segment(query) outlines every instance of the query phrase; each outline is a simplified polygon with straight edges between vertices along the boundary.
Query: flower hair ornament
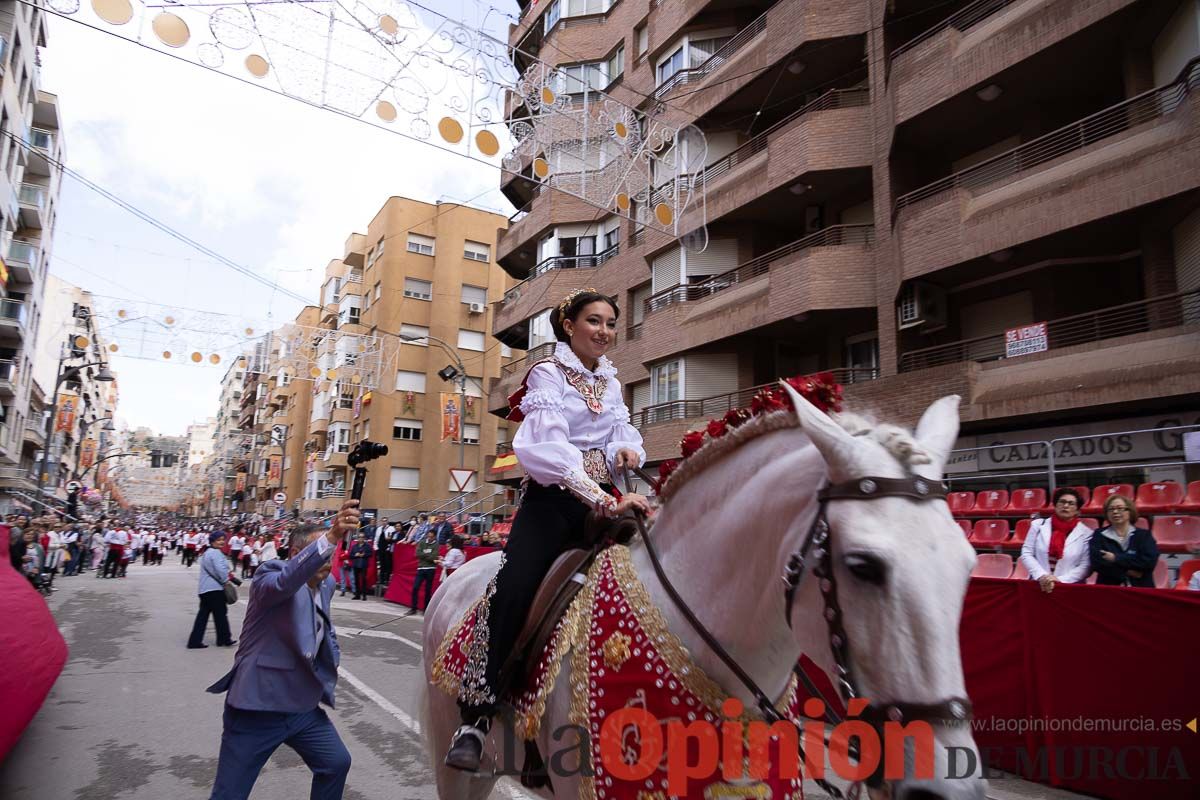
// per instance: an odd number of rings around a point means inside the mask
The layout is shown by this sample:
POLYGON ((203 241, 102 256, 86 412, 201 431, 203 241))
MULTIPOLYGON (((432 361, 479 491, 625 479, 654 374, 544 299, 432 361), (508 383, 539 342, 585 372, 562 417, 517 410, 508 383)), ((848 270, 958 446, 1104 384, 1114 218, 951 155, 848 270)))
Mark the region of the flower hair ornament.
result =
POLYGON ((594 288, 589 287, 587 288, 577 289, 568 294, 564 300, 558 305, 557 310, 560 320, 565 314, 567 309, 576 298, 584 294, 591 293, 597 293, 594 288))

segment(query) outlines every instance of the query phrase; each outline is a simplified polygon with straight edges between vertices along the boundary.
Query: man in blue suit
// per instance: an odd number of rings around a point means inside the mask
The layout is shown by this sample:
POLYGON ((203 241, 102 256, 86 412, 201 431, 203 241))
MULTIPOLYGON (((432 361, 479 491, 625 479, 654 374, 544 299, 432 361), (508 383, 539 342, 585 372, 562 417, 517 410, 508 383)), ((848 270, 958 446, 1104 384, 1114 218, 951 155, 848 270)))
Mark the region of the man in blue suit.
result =
POLYGON ((313 772, 311 800, 340 800, 352 759, 320 702, 333 707, 340 651, 329 613, 334 586, 330 574, 330 556, 346 533, 358 528, 358 500, 347 500, 328 532, 316 525, 304 525, 292 535, 289 561, 267 561, 258 568, 251 589, 233 669, 207 690, 213 693, 227 692, 220 755, 211 800, 243 800, 248 797, 265 761, 283 743, 297 752, 313 772))

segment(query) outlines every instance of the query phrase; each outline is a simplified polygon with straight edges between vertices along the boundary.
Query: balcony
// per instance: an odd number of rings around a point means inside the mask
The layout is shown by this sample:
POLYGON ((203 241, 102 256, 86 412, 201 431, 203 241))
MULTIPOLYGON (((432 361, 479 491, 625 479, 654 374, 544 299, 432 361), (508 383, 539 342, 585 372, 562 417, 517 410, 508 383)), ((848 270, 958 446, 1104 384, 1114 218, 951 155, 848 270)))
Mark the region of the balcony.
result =
POLYGON ((589 285, 596 278, 588 271, 599 266, 620 253, 619 243, 598 254, 578 256, 558 256, 545 259, 534 267, 530 277, 510 288, 496 305, 493 321, 493 330, 502 331, 525 320, 549 305, 551 299, 564 296, 569 292, 589 285))
POLYGON ((700 84, 723 66, 736 54, 766 30, 769 12, 769 9, 741 30, 708 58, 702 62, 678 71, 654 90, 653 97, 656 101, 661 101, 678 88, 700 84))
POLYGON ((24 302, 3 299, 0 303, 0 335, 7 333, 14 333, 19 334, 23 332, 27 317, 26 306, 24 302))
MULTIPOLYGON (((1123 304, 1046 322, 1048 351, 1116 338, 1186 326, 1200 331, 1200 289, 1123 304)), ((901 354, 898 371, 907 372, 960 362, 988 362, 1006 359, 1006 336, 1001 333, 911 351, 901 354)))
POLYGON ((29 130, 27 138, 32 147, 25 151, 27 155, 27 174, 46 176, 51 176, 53 167, 51 160, 56 159, 57 132, 34 127, 29 130))
POLYGON ((38 270, 40 246, 36 243, 14 239, 10 242, 7 256, 3 259, 12 279, 26 283, 32 283, 38 270))
POLYGON ((36 488, 36 478, 23 468, 19 466, 7 466, 5 467, 0 467, 0 486, 9 487, 30 491, 36 488))
POLYGON ((18 376, 18 372, 16 363, 9 359, 0 360, 0 395, 9 396, 14 395, 18 376))
POLYGON ((500 265, 508 274, 521 279, 526 278, 534 265, 536 236, 552 225, 591 220, 596 217, 596 209, 588 203, 564 192, 543 190, 522 210, 526 212, 524 216, 514 215, 508 228, 499 232, 496 257, 500 265))
POLYGON ((904 278, 912 278, 1072 227, 1140 207, 1200 186, 1200 171, 1186 166, 1176 155, 1195 148, 1200 129, 1200 103, 1194 90, 1200 83, 1200 58, 1192 60, 1173 83, 1141 94, 898 197, 893 208, 893 226, 900 241, 904 278))
POLYGON ((527 351, 525 356, 502 365, 500 377, 492 385, 487 395, 488 405, 488 412, 504 418, 509 411, 507 399, 519 386, 530 366, 537 361, 553 354, 556 342, 549 342, 537 346, 527 351))
MULTIPOLYGON (((1134 4, 1137 0, 1113 0, 1101 4, 1088 2, 1043 3, 1020 0, 978 0, 962 8, 894 49, 888 58, 889 86, 895 97, 896 124, 904 123, 946 99, 969 90, 1023 60, 1030 58, 1134 4)), ((1074 54, 1063 53, 1057 63, 1069 64, 1075 61, 1074 54)))
POLYGON ((31 422, 27 422, 23 434, 23 441, 34 445, 39 449, 45 446, 46 437, 43 427, 31 422))

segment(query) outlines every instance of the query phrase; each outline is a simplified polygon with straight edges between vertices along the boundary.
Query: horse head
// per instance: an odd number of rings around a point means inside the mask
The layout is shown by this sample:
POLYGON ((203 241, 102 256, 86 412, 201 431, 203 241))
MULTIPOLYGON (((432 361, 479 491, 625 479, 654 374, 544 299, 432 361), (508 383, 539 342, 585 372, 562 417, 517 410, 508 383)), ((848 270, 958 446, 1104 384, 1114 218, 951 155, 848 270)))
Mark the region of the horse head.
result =
POLYGON ((913 433, 846 413, 834 418, 821 412, 785 383, 801 426, 825 462, 831 491, 813 528, 818 542, 807 557, 809 574, 791 612, 809 617, 796 623, 795 634, 807 650, 821 627, 836 660, 835 669, 857 696, 871 702, 866 715, 882 727, 885 721, 929 724, 935 741, 932 778, 911 773, 914 754, 909 752, 904 776, 885 775, 893 800, 976 800, 984 797, 986 786, 970 728, 958 633, 963 601, 976 556, 952 518, 940 490, 944 467, 958 432, 958 396, 948 396, 930 405, 913 433), (869 495, 864 497, 845 496, 838 487, 869 495), (824 610, 814 624, 813 610, 824 610), (915 488, 906 495, 901 487, 915 488), (921 498, 928 491, 935 499, 921 498))

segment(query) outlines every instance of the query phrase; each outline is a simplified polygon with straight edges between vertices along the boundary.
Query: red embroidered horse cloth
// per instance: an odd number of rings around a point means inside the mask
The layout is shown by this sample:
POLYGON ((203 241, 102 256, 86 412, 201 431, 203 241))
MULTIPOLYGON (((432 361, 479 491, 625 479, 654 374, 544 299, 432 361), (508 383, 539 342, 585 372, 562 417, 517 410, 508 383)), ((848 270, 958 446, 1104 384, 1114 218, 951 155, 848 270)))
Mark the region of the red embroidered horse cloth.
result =
MULTIPOLYGON (((722 713, 727 694, 692 662, 690 655, 670 629, 637 577, 627 547, 613 546, 601 553, 590 570, 587 583, 559 625, 542 658, 532 686, 524 688, 513 704, 518 710, 518 734, 530 740, 538 734, 548 695, 554 688, 564 657, 570 657, 570 723, 588 732, 591 780, 581 782, 581 800, 666 800, 673 797, 778 800, 803 798, 800 775, 786 775, 779 748, 786 738, 772 739, 757 714, 730 718, 722 713), (700 742, 693 740, 672 751, 671 740, 690 724, 698 736, 700 726, 710 729, 716 750, 707 752, 713 766, 700 777, 689 777, 688 766, 702 762, 700 742), (759 751, 754 751, 754 726, 762 732, 759 751), (730 779, 724 778, 723 763, 730 761, 730 779), (761 754, 757 766, 750 763, 753 751, 761 754)), ((476 606, 447 634, 433 668, 435 684, 456 696, 471 638, 476 606)), ((799 700, 794 678, 776 706, 797 721, 799 700)))

